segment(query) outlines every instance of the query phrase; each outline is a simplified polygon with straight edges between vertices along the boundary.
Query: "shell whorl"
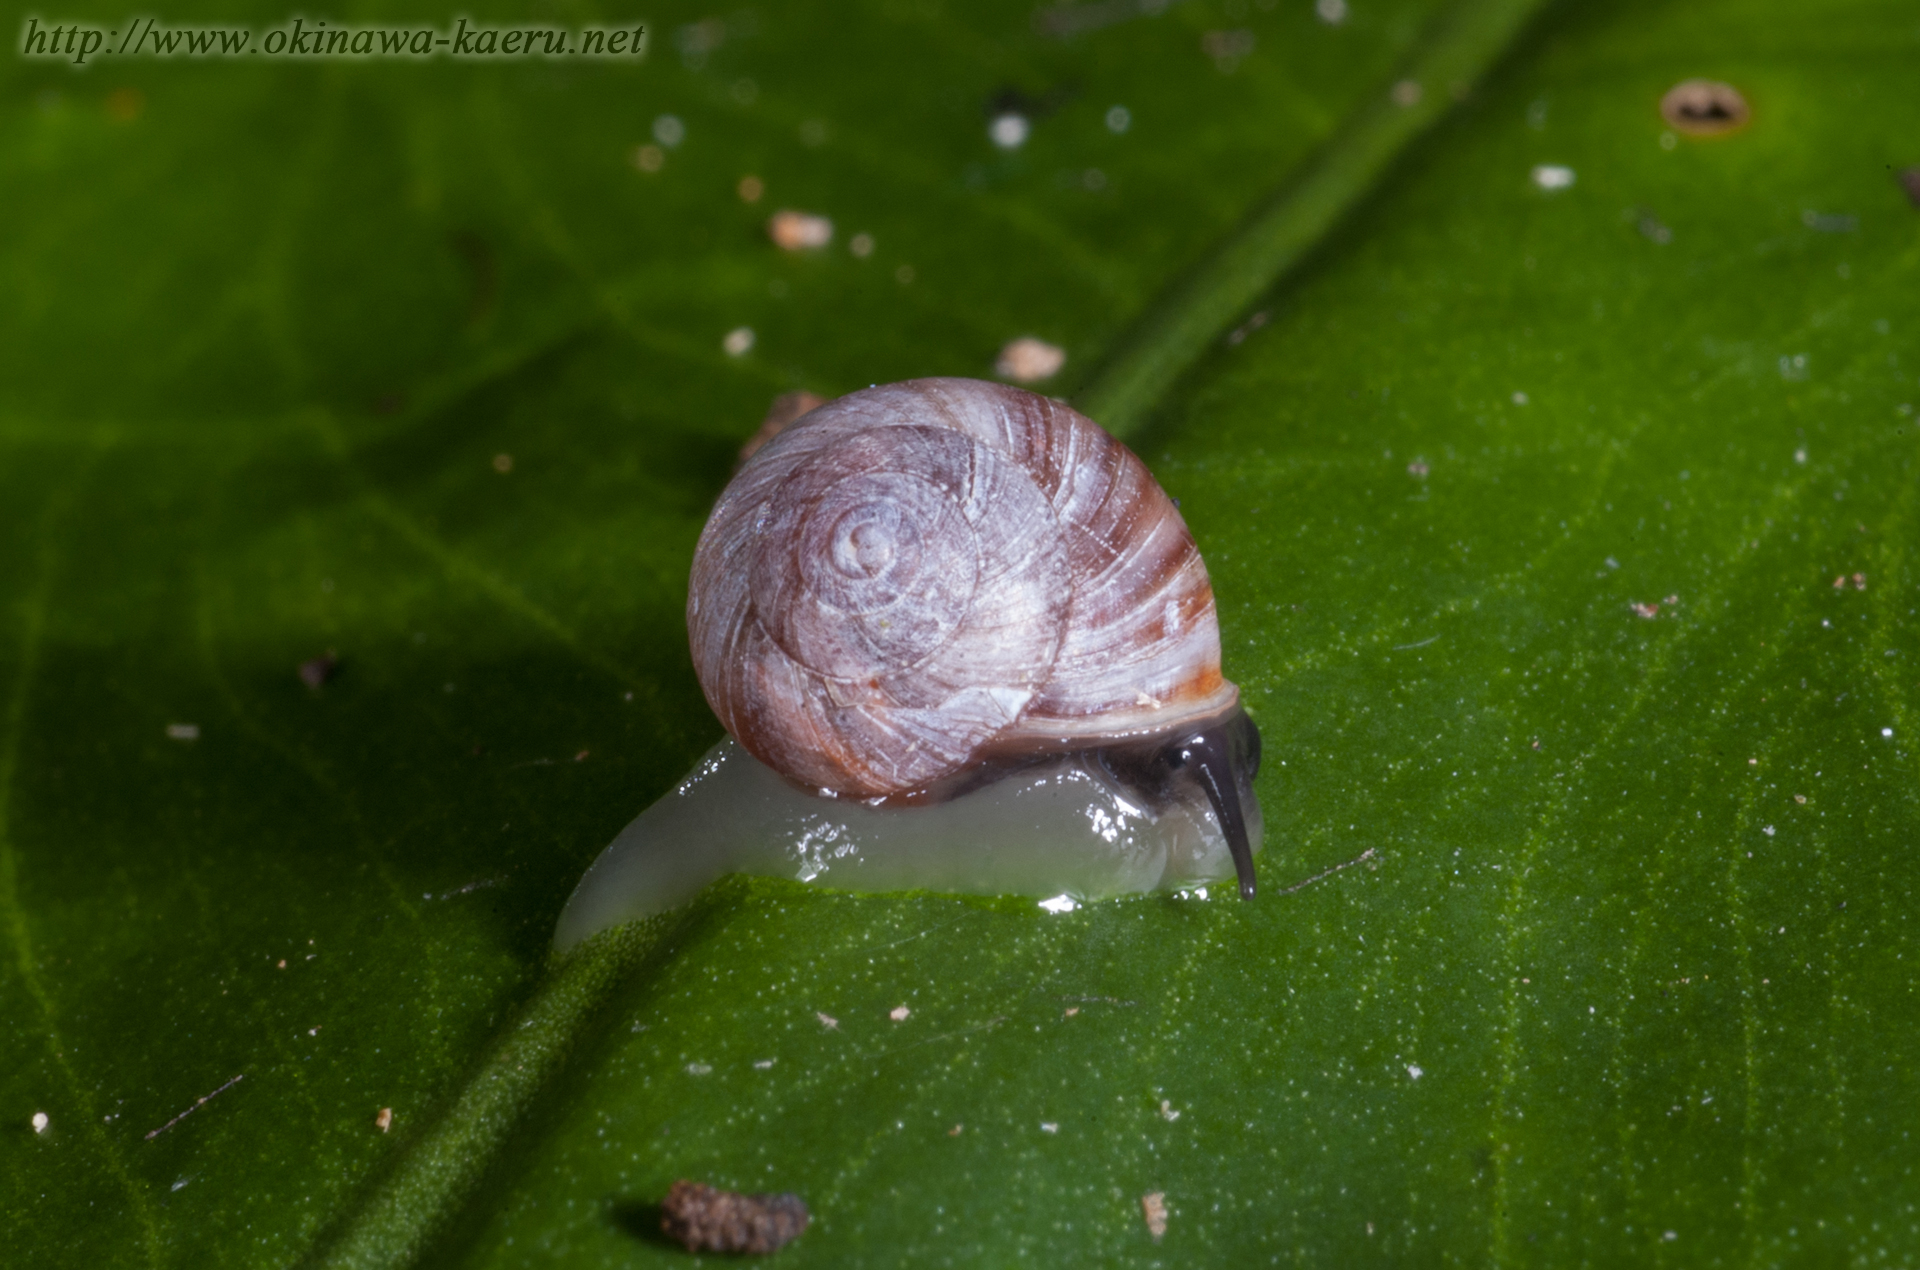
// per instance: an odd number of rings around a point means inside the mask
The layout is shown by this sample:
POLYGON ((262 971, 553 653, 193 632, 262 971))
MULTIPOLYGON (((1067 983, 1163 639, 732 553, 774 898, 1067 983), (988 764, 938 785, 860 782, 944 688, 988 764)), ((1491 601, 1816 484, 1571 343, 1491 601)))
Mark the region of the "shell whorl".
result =
POLYGON ((687 610, 694 664, 707 699, 729 732, 763 763, 810 785, 864 798, 912 791, 959 770, 983 754, 1079 744, 1170 729, 1233 706, 1238 692, 1221 677, 1217 620, 1204 564, 1178 512, 1139 459, 1092 421, 1047 398, 1003 385, 962 379, 923 379, 858 391, 812 411, 752 455, 720 498, 696 548, 687 610))

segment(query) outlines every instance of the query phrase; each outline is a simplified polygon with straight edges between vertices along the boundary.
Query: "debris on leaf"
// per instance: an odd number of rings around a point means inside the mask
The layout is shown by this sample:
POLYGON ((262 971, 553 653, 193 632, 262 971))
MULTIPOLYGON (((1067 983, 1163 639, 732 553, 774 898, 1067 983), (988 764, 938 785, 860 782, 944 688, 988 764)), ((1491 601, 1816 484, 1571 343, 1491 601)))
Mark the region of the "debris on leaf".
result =
POLYGON ((723 339, 723 350, 731 357, 741 357, 751 350, 755 341, 755 334, 751 328, 742 326, 729 331, 723 339))
POLYGON ((1857 215, 1838 213, 1822 213, 1813 209, 1805 209, 1802 213, 1802 222, 1805 226, 1818 232, 1832 234, 1857 232, 1859 222, 1857 215))
POLYGON ((911 1012, 908 1006, 903 1004, 890 1011, 889 1017, 896 1022, 900 1022, 904 1021, 909 1017, 911 1012))
POLYGON ((1659 603, 1644 603, 1636 602, 1631 604, 1632 610, 1639 616, 1646 619, 1652 619, 1657 617, 1660 607, 1659 603))
POLYGON ((393 1112, 391 1107, 383 1107, 378 1112, 374 1121, 375 1127, 384 1133, 389 1131, 393 1120, 393 1112))
POLYGON ((1911 167, 1900 171, 1898 179, 1910 200, 1916 208, 1920 208, 1920 167, 1911 167))
POLYGON ((302 662, 298 668, 299 678, 311 689, 318 690, 331 680, 336 674, 339 664, 338 659, 332 652, 302 662))
POLYGON ((1212 30, 1203 33, 1201 41, 1202 51, 1213 60, 1216 68, 1221 74, 1232 74, 1243 59, 1251 55, 1257 46, 1257 38, 1252 30, 1242 29, 1212 30))
POLYGON ((1537 187, 1545 191, 1554 191, 1571 187, 1575 183, 1576 175, 1572 168, 1564 165, 1550 164, 1535 165, 1531 170, 1530 178, 1537 187))
POLYGON ((1142 1196, 1140 1202, 1144 1218, 1153 1241, 1158 1244, 1166 1232, 1168 1215, 1163 1192, 1152 1192, 1142 1196))
POLYGON ((758 176, 750 174, 741 178, 736 187, 736 191, 740 199, 744 202, 750 204, 757 202, 763 196, 765 189, 764 183, 758 176))
POLYGON ((744 1195, 685 1180, 675 1181, 661 1206, 663 1231, 692 1252, 767 1254, 775 1252, 802 1233, 811 1220, 805 1203, 794 1193, 744 1195))
POLYGON ((196 724, 186 723, 167 724, 166 734, 169 739, 186 742, 197 740, 200 734, 199 728, 196 724))
POLYGON ((130 87, 124 87, 111 92, 106 99, 106 110, 110 117, 121 123, 131 122, 139 117, 144 108, 144 98, 140 90, 130 87))
POLYGON ((1033 337, 1020 337, 1009 342, 1001 350, 995 363, 996 374, 1019 383, 1030 383, 1048 378, 1060 370, 1067 357, 1063 349, 1033 337))
POLYGON ((31 1118, 31 1126, 36 1135, 44 1133, 49 1126, 49 1118, 45 1112, 35 1112, 31 1118))
POLYGON ((1745 124, 1750 116, 1750 109, 1741 94, 1729 84, 1703 79, 1689 79, 1674 86, 1661 99, 1660 112, 1664 120, 1678 131, 1695 136, 1715 136, 1735 130, 1745 124))
POLYGON ((1016 112, 1009 111, 998 115, 991 120, 989 126, 989 135, 994 144, 1001 149, 1011 150, 1019 148, 1030 135, 1030 123, 1026 117, 1016 112))
POLYGON ((773 214, 768 223, 769 238, 779 247, 790 252, 826 246, 832 239, 833 225, 827 217, 789 209, 783 209, 773 214))
POLYGON ((822 1012, 817 1012, 816 1016, 820 1023, 828 1030, 837 1030, 839 1025, 837 1019, 822 1012))
POLYGON ((1262 310, 1251 315, 1247 321, 1230 333, 1227 338, 1229 344, 1236 346, 1244 341, 1248 335, 1264 326, 1269 321, 1270 315, 1268 311, 1262 310))

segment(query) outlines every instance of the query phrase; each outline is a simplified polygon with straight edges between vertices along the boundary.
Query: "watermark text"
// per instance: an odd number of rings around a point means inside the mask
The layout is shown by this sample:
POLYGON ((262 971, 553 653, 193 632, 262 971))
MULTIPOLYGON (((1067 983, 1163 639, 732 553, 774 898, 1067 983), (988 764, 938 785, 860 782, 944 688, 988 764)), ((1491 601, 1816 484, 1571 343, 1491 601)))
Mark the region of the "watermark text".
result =
POLYGON ((118 27, 29 16, 21 24, 17 50, 21 58, 65 61, 77 66, 109 58, 210 59, 434 59, 492 60, 585 58, 639 60, 646 56, 647 28, 638 23, 567 28, 549 24, 480 24, 460 15, 444 26, 349 24, 297 15, 269 28, 216 24, 173 25, 149 16, 134 16, 118 27))

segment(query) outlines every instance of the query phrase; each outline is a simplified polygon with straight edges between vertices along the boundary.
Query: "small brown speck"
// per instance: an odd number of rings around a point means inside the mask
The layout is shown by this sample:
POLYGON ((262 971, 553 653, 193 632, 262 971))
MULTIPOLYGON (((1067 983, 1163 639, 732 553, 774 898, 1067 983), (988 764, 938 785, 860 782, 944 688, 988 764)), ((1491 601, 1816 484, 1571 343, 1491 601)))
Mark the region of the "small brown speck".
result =
POLYGON ((775 1252, 806 1230, 811 1218, 804 1202, 792 1193, 747 1195, 682 1180, 675 1182, 662 1203, 662 1230, 692 1252, 767 1254, 775 1252))
POLYGON ((1142 1196, 1140 1202, 1144 1218, 1153 1241, 1157 1244, 1165 1234, 1168 1217, 1164 1194, 1160 1192, 1152 1192, 1142 1196))
POLYGON ((1795 803, 1804 805, 1808 800, 1804 794, 1794 794, 1795 803))
POLYGON ((1701 137, 1725 134, 1743 126, 1750 119, 1750 109, 1740 92, 1726 83, 1703 79, 1690 79, 1676 85, 1661 98, 1660 112, 1664 120, 1677 131, 1701 137))
POLYGON ((302 662, 298 668, 299 678, 311 689, 318 690, 331 680, 337 672, 339 660, 332 652, 302 662))
POLYGON ((513 470, 514 462, 513 457, 506 453, 499 453, 492 458, 492 467, 498 473, 504 475, 509 473, 513 470))
POLYGON ((140 116, 144 109, 144 98, 140 90, 130 87, 124 87, 113 92, 106 98, 106 111, 117 122, 125 123, 132 122, 140 116))
POLYGON ((287 966, 287 961, 284 959, 280 959, 277 963, 277 969, 285 970, 287 966))
POLYGON ((631 157, 636 168, 645 173, 651 174, 659 172, 664 165, 665 153, 658 145, 646 144, 635 149, 631 157))
POLYGON ((1417 478, 1425 478, 1429 473, 1430 469, 1428 464, 1420 460, 1414 460, 1407 465, 1407 470, 1409 474, 1417 478))
POLYGON ((392 1123, 393 1113, 391 1107, 383 1107, 378 1112, 374 1121, 375 1126, 383 1133, 389 1131, 392 1123))
POLYGON ((1901 171, 1897 178, 1910 200, 1916 208, 1920 208, 1920 167, 1911 167, 1901 171))
POLYGON ((1631 605, 1632 610, 1639 616, 1645 619, 1652 619, 1657 617, 1660 607, 1659 603, 1646 603, 1636 602, 1631 605))
POLYGON ((953 1137, 959 1136, 963 1131, 963 1124, 955 1124, 948 1132, 948 1136, 953 1137))
POLYGON ((759 428, 740 449, 738 461, 743 463, 754 453, 795 421, 827 402, 828 398, 803 390, 795 390, 778 395, 773 399, 759 428))
POLYGON ((755 175, 742 176, 736 187, 737 194, 742 201, 749 204, 756 203, 763 196, 765 187, 763 181, 755 175))
POLYGON ((1075 1006, 1066 1008, 1063 1013, 1063 1018, 1070 1018, 1076 1015, 1080 1012, 1080 1007, 1075 1006))
POLYGON ((582 749, 577 752, 574 756, 573 761, 579 763, 586 761, 590 756, 590 750, 582 749))
POLYGON ((1422 85, 1417 81, 1410 79, 1404 79, 1395 83, 1391 90, 1391 99, 1398 105, 1404 108, 1409 108, 1419 103, 1424 94, 1422 85))

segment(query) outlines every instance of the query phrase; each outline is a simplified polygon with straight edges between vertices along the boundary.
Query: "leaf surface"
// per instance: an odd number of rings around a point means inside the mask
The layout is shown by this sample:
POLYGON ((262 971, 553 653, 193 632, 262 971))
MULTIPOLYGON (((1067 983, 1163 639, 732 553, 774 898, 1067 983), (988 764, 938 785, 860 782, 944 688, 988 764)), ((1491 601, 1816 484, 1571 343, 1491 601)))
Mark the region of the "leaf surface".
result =
POLYGON ((1152 898, 1048 915, 1026 901, 841 895, 765 880, 722 882, 682 915, 624 934, 597 976, 548 965, 551 922, 592 855, 718 735, 685 659, 684 571, 707 506, 773 393, 988 371, 1002 341, 1033 333, 1066 347, 1074 392, 1431 38, 1431 5, 1355 5, 1337 27, 1306 8, 1185 4, 1055 39, 1023 8, 787 9, 694 29, 705 13, 660 13, 644 65, 8 64, 0 319, 0 1002, 0 1236, 30 1264, 283 1265, 316 1258, 601 1266, 678 1260, 650 1209, 676 1177, 805 1196, 815 1225, 782 1256, 798 1264, 1197 1262, 1899 1261, 1912 1248, 1914 728, 1916 211, 1892 173, 1920 162, 1908 74, 1920 35, 1894 3, 1560 6, 1228 338, 1212 340, 1132 433, 1207 551, 1234 678, 1267 735, 1260 900, 1152 898), (1754 119, 1723 138, 1664 137, 1660 94, 1695 74, 1737 84, 1754 119), (829 251, 784 257, 761 227, 783 205, 833 217, 829 251), (985 120, 1010 89, 1036 121, 1025 147, 996 151, 985 120), (667 112, 686 128, 654 175, 629 160, 667 112), (294 671, 331 650, 339 673, 313 690, 294 671), (1148 1193, 1166 1196, 1163 1242, 1141 1217, 1148 1193))

